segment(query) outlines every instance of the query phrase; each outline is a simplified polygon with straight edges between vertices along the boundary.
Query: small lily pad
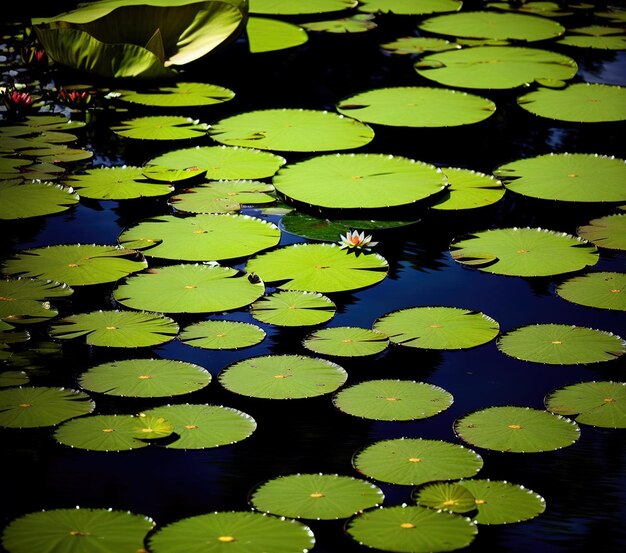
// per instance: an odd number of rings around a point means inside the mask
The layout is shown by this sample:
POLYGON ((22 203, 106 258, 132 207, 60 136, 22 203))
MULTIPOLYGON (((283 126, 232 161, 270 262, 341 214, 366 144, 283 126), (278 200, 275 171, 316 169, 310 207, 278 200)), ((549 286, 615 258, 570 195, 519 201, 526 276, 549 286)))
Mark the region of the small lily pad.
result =
POLYGON ((379 332, 364 328, 350 327, 333 327, 314 331, 306 336, 302 343, 304 347, 316 353, 333 356, 355 357, 375 355, 382 352, 388 347, 389 341, 387 336, 379 332))
POLYGON ((382 49, 393 54, 400 55, 405 55, 422 54, 425 52, 434 52, 457 49, 462 46, 441 38, 423 37, 418 37, 411 36, 407 37, 402 37, 390 42, 379 45, 382 49))
POLYGON ((557 42, 567 46, 605 50, 626 50, 626 36, 623 29, 609 26, 595 25, 580 27, 568 29, 568 33, 557 42))
POLYGON ((208 124, 200 122, 189 117, 179 116, 145 116, 123 121, 110 129, 115 133, 126 138, 148 140, 176 140, 197 138, 206 135, 209 128, 208 124))
POLYGON ((274 186, 260 181, 242 180, 234 180, 230 181, 212 181, 184 190, 170 198, 169 203, 178 211, 196 213, 223 213, 239 211, 243 205, 252 205, 273 203, 277 199, 271 194, 274 190, 274 186))
POLYGON ((232 349, 237 349, 254 346, 263 341, 266 335, 265 331, 261 328, 253 324, 235 321, 221 320, 209 320, 192 324, 184 328, 179 336, 180 341, 190 346, 211 350, 232 349))
MULTIPOLYGON (((16 131, 19 133, 26 129, 31 132, 37 132, 60 131, 60 132, 75 131, 86 126, 85 122, 74 119, 70 120, 63 115, 51 114, 45 115, 37 114, 39 115, 26 116, 26 118, 14 127, 21 130, 16 131)), ((5 128, 2 132, 7 132, 5 128)))
POLYGON ((153 165, 149 165, 142 168, 142 175, 154 182, 173 184, 185 183, 185 182, 198 179, 206 175, 206 170, 194 168, 180 169, 175 169, 153 165))
POLYGON ((65 284, 53 281, 39 279, 17 278, 0 280, 0 319, 11 324, 29 324, 48 320, 59 314, 47 299, 67 297, 73 294, 73 289, 65 284))
POLYGON ((518 4, 514 2, 489 2, 486 7, 532 15, 540 15, 546 17, 561 17, 571 15, 575 12, 563 9, 564 6, 571 6, 572 9, 576 8, 580 9, 594 7, 590 4, 574 3, 562 4, 557 2, 543 1, 527 1, 522 4, 518 4))
POLYGON ((214 84, 194 82, 177 82, 169 86, 134 91, 130 90, 117 90, 120 100, 136 104, 159 107, 170 107, 175 108, 193 106, 205 106, 219 104, 229 101, 235 97, 235 93, 230 89, 214 84))
POLYGON ((355 0, 308 0, 305 2, 293 2, 293 0, 250 0, 250 14, 257 14, 286 15, 294 15, 317 14, 344 10, 352 8, 356 6, 358 2, 355 0))
POLYGON ((302 45, 308 41, 308 36, 304 28, 290 23, 273 19, 252 16, 247 19, 246 30, 250 52, 254 54, 287 49, 302 45))
POLYGON ((466 513, 476 509, 476 505, 474 496, 469 490, 458 483, 446 482, 437 482, 427 484, 414 491, 413 498, 419 506, 456 513, 466 513))
POLYGON ((0 220, 14 220, 42 216, 66 211, 78 203, 79 197, 73 189, 48 182, 23 182, 15 180, 0 181, 0 220))
POLYGON ((445 167, 441 170, 447 178, 448 186, 443 194, 442 198, 432 205, 431 209, 444 211, 474 209, 495 204, 502 199, 506 191, 501 181, 490 175, 466 169, 445 167))
POLYGON ((626 273, 608 272, 591 272, 584 275, 573 277, 561 283, 556 289, 557 295, 566 300, 577 304, 604 309, 626 311, 626 273))
POLYGON ((307 31, 317 32, 336 33, 342 34, 347 33, 360 33, 369 31, 377 28, 377 24, 374 20, 374 16, 363 14, 358 14, 351 17, 321 21, 316 21, 300 24, 307 31))
POLYGON ((453 12, 461 9, 462 3, 460 0, 421 0, 417 2, 410 0, 362 0, 359 4, 359 11, 377 14, 382 13, 400 15, 423 15, 442 12, 453 12))
POLYGON ((619 250, 626 250, 626 214, 613 214, 591 220, 588 224, 578 227, 577 234, 584 239, 588 240, 600 248, 619 250))
POLYGON ((2 371, 0 374, 0 387, 6 387, 21 386, 25 385, 29 383, 30 379, 25 371, 2 371))
POLYGON ((262 322, 279 326, 296 327, 312 326, 324 323, 332 319, 336 312, 336 304, 327 297, 319 293, 302 291, 279 291, 263 297, 252 304, 250 314, 256 319, 262 322))

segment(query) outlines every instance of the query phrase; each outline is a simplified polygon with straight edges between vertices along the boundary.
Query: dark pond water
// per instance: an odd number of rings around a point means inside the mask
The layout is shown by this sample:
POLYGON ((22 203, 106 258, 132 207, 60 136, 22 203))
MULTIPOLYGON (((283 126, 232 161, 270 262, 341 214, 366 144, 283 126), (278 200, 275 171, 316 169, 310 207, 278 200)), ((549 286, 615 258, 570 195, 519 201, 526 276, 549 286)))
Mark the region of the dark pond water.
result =
MULTIPOLYGON (((160 526, 186 517, 214 511, 250 509, 248 494, 259 482, 285 474, 315 472, 358 476, 350 461, 357 450, 379 439, 416 437, 461 443, 453 431, 454 420, 472 411, 492 406, 514 405, 543 409, 545 395, 563 385, 592 380, 624 381, 626 368, 622 360, 590 365, 555 366, 519 361, 500 353, 494 341, 469 350, 437 352, 393 347, 373 358, 333 359, 349 372, 348 384, 379 378, 413 379, 440 386, 455 396, 453 406, 433 418, 409 422, 370 422, 337 411, 329 396, 303 400, 273 401, 241 397, 222 388, 216 378, 202 391, 172 399, 172 403, 208 403, 238 408, 255 418, 259 427, 250 438, 231 446, 199 451, 178 451, 155 447, 123 453, 98 453, 63 447, 52 439, 50 429, 2 430, 1 526, 18 516, 42 509, 84 507, 121 509, 148 515, 160 526)), ((447 249, 451 240, 472 231, 509 226, 541 227, 575 234, 577 226, 612 211, 611 207, 573 207, 506 196, 494 207, 464 216, 421 213, 419 224, 375 235, 381 244, 375 249, 390 262, 389 277, 373 288, 330 296, 339 308, 329 325, 370 327, 377 318, 396 309, 417 306, 453 306, 482 311, 500 323, 501 332, 532 323, 565 323, 595 328, 626 336, 626 321, 623 314, 575 305, 556 296, 555 287, 566 277, 520 278, 485 274, 453 262, 447 249)), ((581 437, 574 445, 557 451, 535 454, 508 454, 474 448, 485 460, 478 477, 522 484, 544 497, 548 508, 541 516, 523 523, 481 528, 467 552, 553 553, 618 552, 626 548, 626 442, 623 431, 581 426, 581 437)), ((366 89, 388 86, 433 85, 415 74, 410 57, 393 57, 382 52, 379 43, 415 33, 416 17, 380 17, 378 29, 362 35, 311 35, 308 44, 289 51, 250 55, 241 39, 224 52, 190 66, 184 80, 201 80, 234 89, 236 98, 220 106, 180 111, 209 123, 234 113, 273 107, 296 107, 333 110, 338 100, 366 89)), ((463 167, 489 173, 507 161, 553 152, 578 152, 625 156, 623 124, 569 124, 540 119, 516 106, 517 91, 479 92, 497 103, 496 116, 467 128, 424 130, 374 127, 376 138, 360 151, 401 155, 441 166, 463 167)), ((252 322, 265 328, 268 337, 259 345, 245 350, 216 352, 188 347, 177 340, 143 351, 104 350, 77 344, 63 344, 62 355, 45 361, 45 371, 34 372, 31 384, 77 387, 76 375, 104 361, 141 356, 181 360, 203 365, 216 377, 223 368, 240 359, 266 354, 307 353, 300 343, 311 328, 284 329, 258 323, 243 309, 221 315, 173 316, 182 325, 211 318, 252 322)), ((172 213, 165 199, 124 202, 84 201, 65 214, 1 226, 3 258, 25 248, 76 242, 114 244, 123 229, 151 215, 172 213)), ((104 165, 140 165, 171 147, 120 140, 108 128, 117 115, 94 113, 80 143, 95 152, 93 160, 68 169, 104 165)), ((626 58, 623 53, 560 49, 580 64, 576 81, 626 85, 626 58)), ((342 521, 307 521, 316 536, 315 553, 364 553, 370 550, 345 537, 342 521)), ((112 284, 78 289, 68 301, 55 302, 64 314, 117 307, 111 297, 112 284)), ((127 413, 162 404, 163 400, 112 399, 97 395, 97 413, 127 413)), ((594 271, 624 271, 626 254, 603 249, 594 271)), ((378 483, 385 494, 384 506, 410 503, 411 487, 378 483)), ((59 84, 86 81, 62 70, 54 75, 59 84)), ((281 245, 305 240, 284 232, 281 245)), ((308 157, 302 154, 281 153, 290 163, 308 157)), ((32 334, 45 339, 47 326, 41 325, 32 334)), ((212 145, 208 136, 193 144, 212 145)))

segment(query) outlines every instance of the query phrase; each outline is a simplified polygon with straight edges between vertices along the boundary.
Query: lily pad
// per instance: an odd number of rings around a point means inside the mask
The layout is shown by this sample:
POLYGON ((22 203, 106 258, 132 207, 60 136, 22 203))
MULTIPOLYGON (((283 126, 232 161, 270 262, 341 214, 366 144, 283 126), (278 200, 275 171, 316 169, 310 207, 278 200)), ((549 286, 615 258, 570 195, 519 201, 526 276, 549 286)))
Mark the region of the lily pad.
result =
POLYGON ((172 319, 161 314, 141 312, 113 310, 109 311, 96 311, 72 315, 58 320, 52 325, 49 332, 51 337, 62 340, 72 340, 84 337, 87 344, 94 346, 117 347, 138 347, 158 345, 172 340, 177 334, 179 329, 177 323, 172 319))
POLYGON ((142 171, 142 175, 154 182, 171 184, 178 183, 186 183, 187 181, 196 180, 205 176, 206 174, 206 170, 194 168, 182 169, 172 169, 159 166, 150 165, 143 168, 142 171))
POLYGON ((387 277, 388 263, 383 257, 377 254, 356 255, 341 249, 337 244, 297 244, 276 249, 252 258, 247 262, 246 271, 255 273, 266 283, 274 283, 276 288, 325 293, 361 289, 375 284, 387 277))
POLYGON ((184 328, 178 338, 184 343, 190 346, 211 350, 232 349, 238 349, 257 345, 265 339, 266 335, 265 331, 261 328, 253 324, 235 321, 221 320, 209 320, 195 323, 184 328))
POLYGON ((28 428, 53 426, 69 419, 90 413, 95 409, 95 404, 88 395, 83 392, 64 388, 59 388, 35 386, 21 386, 0 391, 0 426, 12 428, 28 428))
MULTIPOLYGON (((41 132, 56 131, 65 132, 78 130, 86 126, 86 122, 74 119, 69 119, 63 115, 55 114, 49 114, 45 115, 40 114, 28 116, 13 127, 18 134, 23 134, 25 128, 30 132, 41 132)), ((2 131, 5 133, 9 132, 5 126, 2 131)))
POLYGON ((48 280, 20 278, 0 280, 0 319, 11 324, 29 324, 48 320, 58 315, 58 311, 49 303, 48 299, 67 297, 73 294, 73 289, 65 284, 48 280))
POLYGON ((560 81, 571 79, 577 74, 578 66, 575 60, 565 55, 541 49, 516 46, 477 46, 469 48, 440 52, 422 57, 413 66, 420 76, 448 86, 477 89, 511 89, 527 85, 541 79, 560 81))
POLYGON ((402 37, 390 42, 384 43, 380 45, 382 49, 393 54, 402 55, 422 54, 425 52, 436 52, 461 48, 461 46, 441 38, 423 37, 418 37, 411 36, 407 37, 402 37))
POLYGON ((244 272, 228 267, 200 264, 183 264, 149 269, 147 272, 132 276, 113 290, 113 298, 124 306, 141 310, 169 313, 203 313, 227 311, 249 305, 263 295, 265 288, 262 282, 253 282, 244 272))
POLYGON ((591 83, 574 83, 560 90, 541 88, 517 98, 517 102, 523 109, 539 116, 555 120, 586 123, 611 122, 626 120, 626 87, 591 83))
POLYGON ((49 162, 54 163, 83 161, 93 157, 93 152, 89 150, 78 148, 72 148, 62 144, 58 145, 51 144, 46 147, 41 146, 20 150, 21 155, 32 157, 42 162, 49 162))
POLYGON ((505 452, 522 453, 529 453, 551 451, 570 446, 580 438, 580 430, 577 424, 571 420, 548 412, 527 407, 507 406, 488 408, 471 413, 462 417, 455 422, 454 429, 459 438, 472 445, 486 449, 505 452))
POLYGON ((427 484, 414 491, 413 498, 419 506, 456 513, 466 513, 476 509, 475 499, 472 493, 467 489, 458 483, 444 482, 437 482, 427 484))
POLYGON ((388 347, 389 341, 386 335, 369 329, 354 327, 333 327, 314 331, 306 336, 302 345, 307 349, 320 354, 334 356, 355 357, 375 355, 382 352, 388 347))
POLYGON ((374 16, 367 14, 357 14, 353 16, 345 18, 321 21, 316 21, 300 24, 306 31, 318 32, 337 33, 341 34, 348 33, 358 33, 370 31, 376 28, 377 24, 374 20, 374 16))
POLYGON ((336 364, 323 359, 296 355, 269 355, 245 359, 231 365, 220 372, 218 379, 222 386, 232 392, 251 397, 271 399, 299 399, 319 396, 333 392, 345 383, 347 379, 347 373, 343 368, 336 364))
POLYGON ((502 199, 506 190, 501 181, 490 175, 466 169, 445 167, 441 169, 447 179, 448 185, 441 199, 432 205, 431 209, 444 211, 474 209, 495 204, 502 199))
POLYGON ((462 1, 458 0, 420 0, 418 3, 411 0, 362 0, 359 4, 359 11, 377 14, 378 13, 389 13, 397 15, 422 15, 443 12, 451 12, 460 10, 462 6, 462 1))
POLYGON ((243 205, 252 205, 273 203, 277 199, 271 194, 274 190, 274 186, 260 181, 244 180, 234 180, 230 181, 211 181, 185 190, 171 197, 169 203, 178 211, 196 213, 225 213, 239 211, 243 205))
POLYGON ((286 159, 275 154, 251 148, 219 146, 208 146, 182 149, 168 152, 148 161, 148 165, 155 165, 177 170, 196 169, 206 170, 206 177, 211 180, 254 179, 264 178, 273 176, 280 167, 286 163, 286 159))
POLYGON ((155 526, 154 521, 146 516, 129 512, 109 509, 93 509, 76 507, 75 509, 54 509, 29 513, 11 521, 2 533, 2 545, 12 553, 29 553, 33 551, 72 551, 76 553, 89 553, 96 548, 101 553, 118 553, 122 551, 140 551, 147 535, 155 526))
POLYGON ((377 480, 394 484, 415 485, 441 480, 453 480, 464 477, 471 477, 480 471, 483 465, 482 457, 470 449, 449 442, 416 438, 398 438, 379 441, 367 446, 356 453, 353 459, 353 465, 357 471, 377 480))
POLYGON ((573 277, 561 283, 556 289, 557 295, 568 301, 585 306, 622 311, 626 311, 626 273, 608 272, 591 272, 584 275, 573 277))
POLYGON ((173 191, 174 187, 170 184, 152 182, 144 176, 145 169, 140 167, 125 166, 117 167, 103 167, 92 169, 87 169, 83 174, 73 174, 68 180, 82 197, 100 200, 118 200, 148 197, 164 196, 173 191))
POLYGON ((591 220, 588 224, 578 227, 577 234, 584 239, 588 240, 597 246, 602 248, 618 250, 626 250, 626 214, 613 214, 591 220))
POLYGON ((219 261, 244 257, 277 245, 280 239, 280 232, 277 226, 265 220, 245 215, 233 214, 199 214, 194 216, 184 217, 165 215, 145 220, 122 232, 118 238, 121 245, 142 250, 147 257, 188 261, 219 261))
POLYGON ((48 182, 22 182, 13 180, 0 181, 0 220, 12 220, 43 216, 66 211, 78 203, 80 197, 72 189, 48 182))
POLYGON ((568 29, 568 33, 557 42, 560 44, 582 48, 588 48, 604 50, 626 50, 626 37, 624 29, 609 26, 597 25, 590 26, 580 27, 568 29))
POLYGON ((257 427, 256 421, 246 413, 229 407, 203 404, 197 405, 183 404, 157 407, 143 412, 141 416, 162 418, 173 425, 173 431, 178 436, 176 440, 169 443, 164 447, 170 449, 205 449, 229 445, 244 440, 254 433, 257 427))
POLYGON ((477 232, 468 237, 451 243, 450 248, 452 258, 459 263, 473 267, 485 272, 504 275, 532 277, 556 275, 581 270, 594 265, 598 262, 599 256, 596 248, 585 240, 566 234, 539 228, 506 228, 477 232))
POLYGON ((308 41, 308 36, 304 28, 287 22, 273 19, 250 16, 247 21, 246 30, 250 52, 254 54, 287 49, 302 45, 308 41))
POLYGON ((626 382, 598 381, 592 382, 583 382, 563 387, 553 391, 545 399, 546 409, 553 413, 574 418, 577 423, 590 425, 605 428, 626 428, 626 382))
POLYGON ((433 197, 445 189, 447 181, 442 172, 433 165, 407 158, 380 154, 333 154, 313 157, 304 161, 288 165, 274 176, 273 183, 279 193, 294 200, 316 206, 334 209, 366 209, 408 205, 433 197), (385 194, 381 194, 381 190, 385 190, 385 194))
POLYGON ((25 371, 2 371, 0 374, 0 387, 7 387, 20 386, 28 384, 30 380, 29 376, 27 375, 25 371))
POLYGON ((70 286, 79 286, 114 282, 134 272, 147 268, 147 263, 141 254, 136 251, 108 245, 69 244, 22 250, 12 258, 7 260, 3 268, 4 273, 11 276, 23 276, 63 282, 70 286))
POLYGON ((543 1, 528 1, 518 5, 516 2, 489 2, 486 7, 502 10, 528 14, 533 15, 540 15, 546 17, 561 17, 571 15, 575 12, 564 9, 564 6, 572 5, 570 7, 580 9, 593 7, 592 5, 575 3, 561 4, 557 2, 543 1))
POLYGON ((551 153, 551 154, 517 160, 498 167, 493 173, 502 179, 507 189, 524 196, 542 199, 575 202, 626 202, 626 161, 612 157, 593 154, 551 153))
POLYGON ((453 402, 452 395, 440 387, 430 384, 405 380, 380 379, 361 382, 338 391, 333 398, 333 403, 338 409, 351 415, 367 419, 388 421, 415 420, 431 417, 449 408, 453 402))
POLYGON ((300 291, 279 291, 263 297, 252 304, 250 314, 256 319, 262 322, 279 326, 296 327, 312 326, 324 323, 332 319, 336 312, 336 304, 327 297, 319 293, 300 291))
POLYGON ((172 108, 215 105, 229 101, 235 97, 235 93, 230 89, 210 83, 190 82, 176 82, 168 86, 135 90, 120 90, 116 91, 120 100, 131 103, 157 107, 172 108))
POLYGON ((211 382, 211 373, 202 367, 191 363, 166 359, 128 359, 100 364, 91 368, 79 376, 78 381, 81 387, 89 391, 115 396, 134 397, 167 397, 189 393, 206 387, 211 382))
POLYGON ((402 346, 429 349, 451 350, 471 348, 489 342, 497 336, 499 331, 499 324, 493 319, 483 313, 455 307, 412 307, 398 310, 382 316, 374 322, 373 329, 388 336, 391 342, 402 346))
POLYGON ((464 92, 441 88, 417 87, 394 87, 375 89, 354 95, 339 102, 336 107, 338 112, 364 122, 388 126, 409 127, 453 127, 476 123, 484 120, 493 115, 496 109, 495 103, 485 98, 464 92))
POLYGON ((220 553, 227 549, 231 553, 264 553, 268 551, 275 553, 283 553, 306 552, 315 545, 315 538, 309 527, 295 520, 272 516, 250 511, 244 512, 214 512, 182 519, 159 528, 148 540, 148 545, 153 553, 171 553, 177 550, 183 550, 187 553, 220 553))
POLYGON ((294 15, 317 14, 344 10, 352 8, 356 6, 358 2, 355 0, 308 0, 305 2, 295 2, 292 0, 250 0, 250 14, 257 14, 286 15, 294 15))
POLYGON ((209 128, 208 124, 200 122, 189 117, 179 116, 145 116, 123 121, 110 129, 117 134, 126 138, 148 140, 176 140, 198 138, 205 135, 209 128))
POLYGON ((249 501, 255 509, 269 513, 294 518, 328 520, 346 518, 367 508, 378 506, 384 499, 383 492, 376 486, 364 480, 335 474, 296 474, 279 477, 265 482, 252 491, 249 501))
POLYGON ((517 328, 509 331, 501 336, 497 342, 498 349, 508 355, 521 360, 554 365, 577 364, 584 364, 611 361, 626 353, 626 342, 620 337, 609 332, 574 325, 556 324, 537 324, 517 328))

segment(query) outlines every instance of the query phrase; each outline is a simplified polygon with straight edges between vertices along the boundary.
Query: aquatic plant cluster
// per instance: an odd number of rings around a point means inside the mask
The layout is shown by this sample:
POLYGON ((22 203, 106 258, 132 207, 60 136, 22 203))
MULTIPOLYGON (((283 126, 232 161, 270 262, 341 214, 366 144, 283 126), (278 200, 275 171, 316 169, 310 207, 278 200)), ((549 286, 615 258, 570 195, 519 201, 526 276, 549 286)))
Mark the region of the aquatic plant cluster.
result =
POLYGON ((623 486, 625 409, 626 165, 622 140, 626 115, 625 12, 609 5, 560 2, 464 2, 456 0, 202 0, 99 0, 58 15, 7 24, 1 60, 0 221, 3 235, 0 289, 0 422, 4 451, 2 549, 8 553, 48 551, 165 553, 203 551, 339 552, 576 551, 590 542, 616 552, 626 544, 618 510, 605 509, 623 486))

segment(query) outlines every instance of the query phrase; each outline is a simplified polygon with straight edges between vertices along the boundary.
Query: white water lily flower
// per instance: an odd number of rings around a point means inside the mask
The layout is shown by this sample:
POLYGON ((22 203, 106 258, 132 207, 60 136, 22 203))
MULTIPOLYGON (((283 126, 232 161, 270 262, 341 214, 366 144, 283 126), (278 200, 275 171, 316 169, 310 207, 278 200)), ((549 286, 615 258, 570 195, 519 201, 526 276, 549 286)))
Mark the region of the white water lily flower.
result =
POLYGON ((353 230, 352 232, 348 231, 345 236, 340 234, 340 249, 345 249, 345 248, 369 251, 372 247, 376 246, 379 242, 372 242, 372 235, 365 236, 364 232, 359 233, 357 230, 353 230))

